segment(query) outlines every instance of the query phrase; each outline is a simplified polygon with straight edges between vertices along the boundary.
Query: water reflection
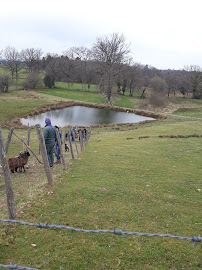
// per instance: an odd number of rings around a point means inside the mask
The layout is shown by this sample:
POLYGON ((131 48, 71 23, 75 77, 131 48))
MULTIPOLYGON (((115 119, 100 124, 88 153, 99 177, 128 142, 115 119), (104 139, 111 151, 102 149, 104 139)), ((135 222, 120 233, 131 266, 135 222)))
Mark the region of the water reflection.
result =
POLYGON ((155 120, 151 118, 138 115, 132 113, 120 112, 115 111, 106 109, 91 108, 82 106, 74 106, 68 107, 63 109, 55 110, 44 113, 34 116, 26 118, 21 118, 21 123, 24 125, 28 125, 32 126, 38 124, 44 126, 45 117, 49 117, 51 120, 53 125, 56 125, 62 127, 69 125, 82 126, 88 126, 102 124, 108 124, 135 123, 147 120, 155 120))

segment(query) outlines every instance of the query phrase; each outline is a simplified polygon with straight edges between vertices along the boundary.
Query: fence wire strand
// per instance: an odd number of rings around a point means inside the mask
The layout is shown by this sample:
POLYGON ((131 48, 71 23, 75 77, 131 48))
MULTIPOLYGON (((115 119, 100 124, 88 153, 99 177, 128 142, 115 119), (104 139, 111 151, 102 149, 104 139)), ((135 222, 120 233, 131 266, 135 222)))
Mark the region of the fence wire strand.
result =
POLYGON ((6 265, 0 264, 0 268, 14 269, 18 269, 33 270, 39 270, 39 269, 27 267, 19 266, 16 265, 11 263, 12 264, 6 265))
MULTIPOLYGON (((18 266, 14 264, 10 263, 11 264, 7 265, 0 264, 0 268, 15 269, 32 270, 41 270, 39 269, 33 268, 21 266, 18 266)), ((60 270, 62 270, 61 266, 59 269, 60 270)))
POLYGON ((192 241, 192 245, 193 247, 195 242, 200 242, 202 241, 202 237, 198 236, 187 237, 177 236, 169 234, 160 234, 158 233, 154 234, 150 233, 146 233, 134 232, 124 231, 124 225, 121 230, 117 230, 114 226, 114 229, 112 230, 92 230, 77 228, 72 227, 68 226, 51 224, 46 223, 34 223, 26 222, 18 220, 6 219, 0 219, 0 222, 16 223, 22 225, 32 226, 43 229, 51 228, 54 229, 65 229, 79 232, 92 233, 112 233, 118 235, 124 235, 122 236, 131 235, 141 236, 152 237, 159 237, 174 238, 180 240, 185 240, 192 241))

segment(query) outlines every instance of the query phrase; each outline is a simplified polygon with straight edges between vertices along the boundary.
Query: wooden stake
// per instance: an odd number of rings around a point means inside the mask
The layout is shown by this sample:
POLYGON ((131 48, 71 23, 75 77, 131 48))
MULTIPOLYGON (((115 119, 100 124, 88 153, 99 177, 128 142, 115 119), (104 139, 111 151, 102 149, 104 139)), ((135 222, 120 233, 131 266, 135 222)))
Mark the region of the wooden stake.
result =
POLYGON ((73 130, 73 137, 76 149, 77 153, 78 158, 79 156, 79 154, 76 141, 75 138, 75 134, 73 130))
POLYGON ((42 154, 43 162, 46 174, 48 181, 49 184, 52 185, 53 185, 53 181, 52 176, 50 169, 48 160, 47 153, 45 145, 44 138, 42 134, 41 126, 38 124, 36 125, 35 125, 38 137, 41 153, 42 154))
POLYGON ((61 141, 59 134, 59 132, 57 128, 54 130, 56 130, 56 134, 58 143, 59 146, 61 159, 62 159, 63 169, 66 170, 66 166, 63 153, 61 141))
POLYGON ((11 128, 9 133, 8 136, 8 137, 5 148, 5 152, 7 155, 8 151, 8 150, 10 143, 14 128, 11 128))
POLYGON ((79 133, 80 143, 81 153, 83 149, 82 148, 82 133, 80 129, 79 133))
POLYGON ((15 211, 14 200, 14 196, 12 187, 12 183, 11 179, 10 170, 6 156, 4 147, 2 134, 1 130, 1 126, 0 129, 0 150, 1 160, 3 171, 5 183, 6 190, 7 202, 8 211, 9 219, 15 219, 16 216, 15 211))
POLYGON ((29 126, 28 131, 27 140, 27 144, 29 147, 30 139, 30 134, 31 128, 29 126))
POLYGON ((70 133, 68 131, 68 139, 71 153, 72 157, 73 161, 74 159, 74 155, 72 145, 70 133))

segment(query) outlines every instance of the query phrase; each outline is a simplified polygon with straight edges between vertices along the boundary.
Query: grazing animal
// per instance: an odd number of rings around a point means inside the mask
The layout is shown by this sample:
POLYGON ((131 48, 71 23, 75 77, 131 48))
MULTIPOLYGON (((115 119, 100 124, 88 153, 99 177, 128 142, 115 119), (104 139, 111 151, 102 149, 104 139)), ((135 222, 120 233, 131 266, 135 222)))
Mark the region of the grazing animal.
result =
POLYGON ((65 145, 65 152, 67 152, 68 151, 69 153, 69 148, 67 144, 65 144, 65 145))
POLYGON ((22 172, 22 168, 23 168, 25 172, 25 167, 24 167, 27 163, 28 162, 28 158, 30 155, 31 154, 27 151, 23 151, 25 152, 20 152, 19 156, 18 156, 14 158, 9 158, 8 161, 9 167, 12 173, 17 172, 18 167, 19 168, 19 172, 22 172))

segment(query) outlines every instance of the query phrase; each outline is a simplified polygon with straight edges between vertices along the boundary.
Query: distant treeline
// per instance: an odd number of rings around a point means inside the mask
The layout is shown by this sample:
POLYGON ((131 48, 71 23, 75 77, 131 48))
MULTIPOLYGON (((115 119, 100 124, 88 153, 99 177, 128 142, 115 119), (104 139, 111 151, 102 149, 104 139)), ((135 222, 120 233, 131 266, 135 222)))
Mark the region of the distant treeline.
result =
POLYGON ((51 88, 55 86, 55 81, 60 81, 67 82, 68 89, 72 89, 73 83, 81 83, 83 91, 89 90, 91 84, 97 85, 97 90, 104 94, 109 104, 113 88, 120 94, 124 95, 127 90, 132 97, 137 89, 143 99, 148 88, 156 95, 160 95, 175 96, 177 92, 186 97, 191 94, 193 98, 202 99, 202 70, 199 66, 193 65, 188 66, 181 70, 160 70, 154 67, 137 63, 130 55, 130 47, 126 42, 124 36, 114 33, 111 35, 98 38, 91 48, 81 47, 72 47, 62 53, 61 55, 52 53, 44 54, 41 49, 29 48, 19 51, 15 47, 10 47, 0 50, 0 62, 2 69, 8 71, 0 73, 0 91, 8 91, 10 82, 15 83, 17 89, 20 75, 25 69, 26 73, 22 86, 24 89, 41 87, 40 80, 41 74, 43 74, 43 82, 45 86, 51 88))

